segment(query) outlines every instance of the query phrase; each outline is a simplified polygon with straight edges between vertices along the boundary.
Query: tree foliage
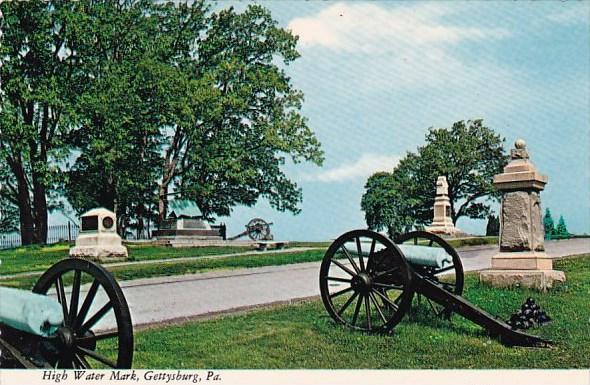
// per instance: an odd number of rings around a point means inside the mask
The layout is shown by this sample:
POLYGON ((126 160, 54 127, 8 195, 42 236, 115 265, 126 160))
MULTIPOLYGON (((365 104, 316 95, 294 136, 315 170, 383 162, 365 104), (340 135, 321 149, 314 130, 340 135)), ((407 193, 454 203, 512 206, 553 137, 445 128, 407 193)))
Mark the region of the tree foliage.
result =
POLYGON ((251 5, 242 13, 236 13, 232 8, 212 14, 204 2, 175 5, 139 1, 130 6, 88 11, 85 34, 79 44, 87 89, 78 102, 78 111, 82 124, 72 137, 81 154, 69 174, 68 197, 75 207, 85 209, 97 204, 116 209, 123 227, 127 218, 143 216, 156 201, 160 220, 165 216, 169 193, 196 202, 204 216, 228 215, 235 204, 252 205, 263 196, 277 209, 297 212, 302 192, 280 169, 288 155, 295 163, 304 159, 321 165, 322 155, 319 143, 299 112, 303 98, 302 93, 292 87, 289 78, 277 64, 279 60, 286 64, 297 58, 296 38, 276 25, 269 12, 259 6, 251 5))
POLYGON ((189 91, 193 94, 190 119, 183 119, 173 126, 173 134, 169 138, 164 160, 163 177, 159 193, 161 217, 165 212, 168 189, 173 182, 182 198, 196 201, 204 216, 229 215, 232 207, 239 204, 250 206, 263 196, 276 210, 298 212, 297 206, 301 199, 301 191, 294 182, 290 181, 281 169, 287 157, 296 163, 303 160, 321 164, 323 156, 319 143, 299 112, 304 95, 292 87, 290 79, 276 63, 289 64, 299 56, 295 48, 297 40, 291 33, 278 27, 268 11, 258 5, 251 5, 242 13, 237 13, 231 8, 212 14, 205 19, 201 38, 195 45, 194 59, 187 62, 189 91))
POLYGON ((116 210, 122 231, 135 220, 137 226, 156 214, 164 218, 169 194, 196 201, 205 216, 227 215, 236 204, 253 205, 263 196, 278 210, 297 212, 302 196, 299 187, 285 176, 283 168, 285 161, 322 163, 323 155, 319 143, 300 112, 304 95, 292 85, 283 68, 299 56, 296 50, 297 37, 279 27, 268 11, 259 5, 250 5, 241 13, 231 8, 213 12, 204 0, 185 3, 163 3, 146 0, 126 1, 93 1, 33 0, 29 2, 2 2, 1 74, 3 81, 1 92, 0 156, 10 168, 10 175, 4 179, 13 202, 18 206, 23 243, 44 242, 47 230, 47 213, 53 192, 63 193, 79 213, 97 205, 116 210))
POLYGON ((549 208, 546 208, 546 209, 543 221, 544 228, 545 234, 545 239, 551 239, 555 232, 554 220, 553 219, 549 208))
POLYGON ((499 217, 496 216, 492 214, 491 214, 489 215, 488 216, 488 220, 486 228, 486 236, 497 236, 499 235, 500 227, 499 217))
POLYGON ((23 244, 45 242, 47 235, 47 217, 51 204, 51 191, 59 181, 59 163, 68 152, 63 138, 69 127, 68 120, 75 83, 71 82, 76 68, 74 55, 66 50, 67 40, 72 32, 69 19, 76 5, 72 2, 31 0, 26 2, 1 2, 0 9, 2 16, 0 20, 0 61, 0 77, 2 81, 0 89, 0 161, 8 166, 10 176, 5 173, 3 182, 7 192, 4 197, 19 207, 19 225, 23 244))
POLYGON ((565 221, 562 215, 561 214, 556 227, 552 238, 555 239, 560 239, 569 238, 572 236, 571 235, 567 229, 567 227, 565 223, 565 221))
POLYGON ((457 121, 451 128, 429 129, 426 135, 426 144, 418 148, 416 153, 409 152, 394 169, 392 173, 381 173, 371 176, 367 182, 361 204, 369 228, 379 230, 385 228, 392 233, 405 231, 413 226, 428 224, 432 220, 436 181, 439 176, 446 176, 449 185, 448 192, 451 205, 451 216, 454 223, 461 217, 484 218, 490 213, 490 207, 484 198, 498 199, 498 194, 492 184, 493 176, 501 172, 508 160, 502 145, 504 140, 492 130, 483 125, 483 120, 457 121))

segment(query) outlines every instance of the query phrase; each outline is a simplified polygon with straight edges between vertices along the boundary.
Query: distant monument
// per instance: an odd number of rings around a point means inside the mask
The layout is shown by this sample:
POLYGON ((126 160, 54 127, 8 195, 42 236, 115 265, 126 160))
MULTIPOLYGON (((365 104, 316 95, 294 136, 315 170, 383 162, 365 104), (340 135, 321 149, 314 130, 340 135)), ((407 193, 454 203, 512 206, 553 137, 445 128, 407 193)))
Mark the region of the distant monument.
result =
POLYGON ((431 225, 425 229, 428 231, 437 234, 455 235, 459 230, 455 228, 452 220, 450 200, 448 196, 448 184, 445 176, 438 176, 436 184, 436 196, 434 206, 434 217, 431 225))
POLYGON ((204 217, 195 202, 187 200, 174 200, 169 203, 171 211, 167 218, 160 224, 158 230, 153 231, 152 235, 155 239, 160 240, 174 241, 177 244, 183 244, 184 246, 207 244, 193 241, 206 240, 214 241, 217 240, 225 240, 226 236, 225 231, 225 226, 212 226, 204 217))
POLYGON ((122 244, 121 238, 116 231, 116 218, 115 213, 103 208, 97 208, 89 211, 81 216, 81 229, 75 245, 70 251, 70 256, 88 258, 102 262, 116 260, 123 260, 127 258, 128 254, 127 249, 122 244))
POLYGON ((503 173, 495 176, 493 181, 496 188, 503 193, 500 217, 500 250, 492 259, 492 269, 480 272, 480 281, 498 287, 522 286, 544 290, 552 287, 555 281, 565 282, 565 274, 561 271, 552 270, 552 259, 545 253, 544 244, 544 227, 542 222, 540 194, 549 179, 545 176, 540 174, 529 160, 529 155, 526 149, 526 142, 519 138, 515 143, 515 148, 511 150, 511 160, 505 168, 503 173))

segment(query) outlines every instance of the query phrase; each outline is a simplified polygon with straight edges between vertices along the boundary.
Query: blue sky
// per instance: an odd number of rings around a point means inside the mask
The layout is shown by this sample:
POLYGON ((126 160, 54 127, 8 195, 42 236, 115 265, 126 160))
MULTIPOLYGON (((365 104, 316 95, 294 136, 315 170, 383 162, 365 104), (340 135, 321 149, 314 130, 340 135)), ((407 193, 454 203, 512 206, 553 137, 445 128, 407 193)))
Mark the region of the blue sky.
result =
MULTIPOLYGON (((281 25, 299 36, 300 58, 286 68, 295 86, 306 94, 303 112, 322 144, 326 157, 323 168, 307 165, 286 165, 286 173, 303 188, 302 214, 295 215, 273 211, 264 201, 252 208, 237 207, 230 218, 218 218, 228 224, 230 234, 239 233, 251 217, 259 216, 274 222, 273 230, 276 238, 298 240, 321 240, 334 238, 344 231, 365 226, 360 200, 367 177, 377 170, 391 171, 399 159, 422 144, 428 127, 449 127, 454 121, 482 118, 487 125, 506 138, 505 149, 509 149, 518 137, 525 138, 533 162, 542 174, 549 175, 549 182, 541 196, 543 206, 551 209, 556 221, 563 214, 570 232, 590 232, 590 2, 376 2, 262 1, 281 25)), ((461 218, 457 226, 471 233, 485 233, 485 222, 461 218)), ((216 6, 243 8, 248 3, 223 1, 216 6)))

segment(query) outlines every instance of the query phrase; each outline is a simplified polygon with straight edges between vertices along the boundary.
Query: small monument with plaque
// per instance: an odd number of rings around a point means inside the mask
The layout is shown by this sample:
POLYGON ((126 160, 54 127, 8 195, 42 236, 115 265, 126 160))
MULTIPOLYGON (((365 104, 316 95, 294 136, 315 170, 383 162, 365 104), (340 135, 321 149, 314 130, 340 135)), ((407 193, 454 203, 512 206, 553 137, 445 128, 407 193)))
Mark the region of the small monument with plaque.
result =
POLYGON ((436 194, 434 206, 434 214, 431 226, 427 227, 426 230, 435 234, 445 234, 453 236, 458 232, 458 229, 454 226, 451 215, 451 209, 450 200, 448 194, 448 183, 445 176, 438 176, 436 184, 436 194))
POLYGON ((116 218, 115 213, 103 208, 97 208, 89 211, 81 216, 81 228, 75 247, 71 248, 69 253, 71 257, 78 257, 87 258, 103 262, 115 260, 123 260, 127 258, 128 254, 126 247, 122 245, 121 237, 116 233, 116 218))

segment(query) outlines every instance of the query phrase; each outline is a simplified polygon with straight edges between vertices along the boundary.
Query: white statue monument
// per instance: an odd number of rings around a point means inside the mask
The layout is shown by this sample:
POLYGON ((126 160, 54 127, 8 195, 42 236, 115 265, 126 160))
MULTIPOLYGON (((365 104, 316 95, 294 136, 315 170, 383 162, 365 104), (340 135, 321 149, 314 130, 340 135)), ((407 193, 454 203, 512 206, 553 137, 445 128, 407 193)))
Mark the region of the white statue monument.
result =
POLYGON ((546 176, 540 174, 529 159, 525 141, 519 138, 515 143, 515 148, 511 150, 511 160, 505 168, 502 174, 494 176, 494 186, 503 193, 500 218, 500 246, 499 253, 492 258, 492 269, 480 272, 480 281, 499 287, 522 286, 544 290, 552 287, 554 281, 565 281, 565 274, 561 271, 552 270, 552 259, 545 253, 544 244, 544 227, 542 222, 540 194, 548 180, 546 176))
POLYGON ((71 257, 81 257, 93 259, 103 262, 107 260, 122 260, 127 258, 128 254, 126 247, 122 245, 121 237, 116 233, 116 218, 115 213, 103 208, 97 208, 89 211, 81 216, 81 228, 75 247, 71 248, 69 253, 71 257))
POLYGON ((445 176, 438 176, 436 184, 436 196, 434 206, 434 214, 431 226, 426 228, 427 231, 437 234, 455 235, 459 231, 455 227, 452 220, 450 200, 448 196, 448 183, 445 176))

